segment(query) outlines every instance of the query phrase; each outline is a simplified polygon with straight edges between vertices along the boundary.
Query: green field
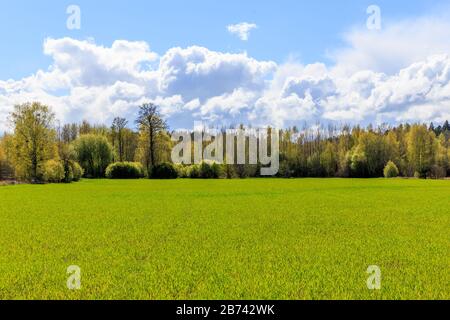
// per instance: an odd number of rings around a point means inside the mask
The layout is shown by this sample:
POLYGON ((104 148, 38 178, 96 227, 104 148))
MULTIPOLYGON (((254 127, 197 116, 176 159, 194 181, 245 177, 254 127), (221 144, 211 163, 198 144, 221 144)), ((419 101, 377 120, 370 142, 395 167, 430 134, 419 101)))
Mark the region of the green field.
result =
POLYGON ((68 185, 27 185, 0 187, 0 298, 5 299, 408 299, 450 299, 450 181, 305 179, 295 180, 270 179, 246 180, 106 181, 85 181, 68 185), (67 267, 71 265, 79 265, 82 271, 82 289, 72 292, 66 288, 67 267), (369 276, 366 272, 369 265, 378 265, 382 271, 382 288, 378 291, 367 290, 366 280, 369 276))

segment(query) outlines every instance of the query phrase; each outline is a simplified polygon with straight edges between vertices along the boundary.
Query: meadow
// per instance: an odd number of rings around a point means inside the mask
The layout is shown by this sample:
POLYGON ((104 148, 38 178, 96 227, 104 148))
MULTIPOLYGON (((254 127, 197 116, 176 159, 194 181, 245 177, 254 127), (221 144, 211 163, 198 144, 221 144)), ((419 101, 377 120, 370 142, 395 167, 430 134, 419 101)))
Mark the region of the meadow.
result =
POLYGON ((130 181, 86 180, 72 184, 0 186, 0 299, 450 299, 450 181, 392 179, 291 179, 249 179, 245 180, 136 180, 130 181), (368 290, 366 269, 371 265, 380 266, 382 273, 382 290, 368 290), (67 290, 67 267, 74 264, 82 268, 81 290, 67 290))

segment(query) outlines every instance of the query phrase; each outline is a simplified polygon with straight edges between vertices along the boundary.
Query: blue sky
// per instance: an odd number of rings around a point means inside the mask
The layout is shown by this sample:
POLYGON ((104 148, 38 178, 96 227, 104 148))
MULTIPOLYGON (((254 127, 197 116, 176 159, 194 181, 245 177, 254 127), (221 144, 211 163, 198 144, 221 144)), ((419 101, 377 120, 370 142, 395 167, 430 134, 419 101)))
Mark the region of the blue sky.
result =
POLYGON ((46 68, 51 60, 42 53, 43 40, 48 37, 58 38, 67 36, 82 39, 93 37, 98 44, 110 45, 116 39, 143 40, 149 43, 153 51, 162 53, 174 46, 186 47, 192 45, 205 46, 212 50, 235 52, 247 51, 255 59, 273 60, 279 63, 293 57, 305 63, 312 63, 318 61, 327 61, 326 52, 342 44, 342 34, 354 25, 365 25, 367 17, 366 8, 374 2, 382 8, 383 18, 391 20, 423 14, 445 5, 446 1, 424 0, 399 0, 375 1, 371 0, 337 1, 333 0, 303 1, 295 0, 287 1, 229 0, 225 1, 197 0, 186 1, 182 0, 155 1, 143 0, 118 1, 102 0, 90 1, 17 0, 13 1, 1 1, 0 20, 0 38, 4 44, 0 61, 0 79, 18 79, 30 74, 39 68, 46 68), (251 40, 245 43, 227 33, 226 26, 242 21, 254 22, 259 26, 251 35, 251 40), (66 9, 71 4, 80 5, 82 16, 82 27, 80 31, 67 30, 65 22, 67 18, 66 9))
POLYGON ((159 103, 172 126, 187 127, 194 120, 214 121, 224 123, 240 121, 252 124, 274 124, 284 126, 301 122, 321 122, 396 123, 406 121, 440 121, 450 116, 450 83, 447 89, 447 66, 450 50, 450 13, 448 1, 432 0, 365 0, 267 1, 247 0, 209 1, 203 0, 181 1, 109 1, 1 0, 0 5, 0 39, 2 43, 0 66, 0 131, 6 128, 6 116, 15 104, 30 100, 39 100, 52 106, 62 122, 79 121, 85 117, 94 122, 108 123, 113 116, 124 115, 132 119, 136 113, 136 105, 144 101, 159 103), (373 3, 381 9, 382 27, 379 31, 367 30, 367 8, 373 3), (67 7, 73 4, 81 8, 81 30, 67 30, 67 7), (258 27, 250 31, 248 40, 244 41, 227 30, 228 26, 240 23, 254 24, 258 27))

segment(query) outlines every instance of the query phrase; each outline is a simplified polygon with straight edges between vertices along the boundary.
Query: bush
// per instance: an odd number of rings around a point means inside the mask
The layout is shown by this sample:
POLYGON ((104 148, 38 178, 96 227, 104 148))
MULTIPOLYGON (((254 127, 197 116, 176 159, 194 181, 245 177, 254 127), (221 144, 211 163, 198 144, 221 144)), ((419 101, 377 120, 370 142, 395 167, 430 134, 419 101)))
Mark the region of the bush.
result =
POLYGON ((209 163, 205 161, 200 164, 199 171, 199 177, 203 179, 217 179, 221 177, 222 173, 222 169, 220 165, 214 162, 209 163))
POLYGON ((394 162, 390 161, 389 161, 384 169, 384 177, 387 178, 393 178, 398 177, 399 173, 399 171, 397 167, 394 162))
POLYGON ((169 163, 162 163, 164 164, 157 165, 153 167, 151 177, 154 179, 174 179, 178 178, 178 172, 176 168, 173 164, 169 163))
POLYGON ((228 178, 234 177, 234 172, 235 171, 231 172, 232 166, 221 165, 214 162, 209 162, 205 161, 200 164, 196 164, 188 166, 183 166, 181 165, 176 167, 178 174, 179 178, 204 179, 218 179, 224 177, 230 177, 228 178))
POLYGON ((235 170, 234 165, 230 165, 227 164, 223 165, 223 176, 227 179, 231 179, 236 178, 237 175, 235 170))
POLYGON ((428 175, 430 179, 442 179, 446 177, 446 169, 442 167, 437 165, 433 165, 428 175))
POLYGON ((70 165, 72 172, 73 177, 72 180, 75 181, 79 181, 82 177, 84 173, 84 171, 83 169, 77 162, 73 161, 70 164, 70 165))
POLYGON ((67 183, 71 183, 74 179, 72 166, 71 166, 70 162, 63 162, 63 165, 65 173, 64 182, 67 183))
POLYGON ((351 161, 350 165, 351 173, 352 177, 359 178, 367 177, 367 158, 364 152, 362 152, 358 150, 356 150, 351 156, 351 161))
POLYGON ((201 179, 212 179, 214 174, 211 165, 205 162, 202 162, 200 165, 200 172, 199 174, 201 179))
POLYGON ((418 171, 415 171, 414 176, 415 178, 420 179, 426 179, 429 175, 429 170, 426 168, 422 169, 418 171))
POLYGON ((175 169, 177 170, 178 177, 181 178, 189 178, 189 167, 184 165, 175 165, 175 169))
POLYGON ((189 167, 188 168, 187 173, 188 171, 188 177, 192 179, 196 179, 200 178, 200 169, 199 165, 193 165, 189 167))
POLYGON ((143 172, 143 168, 140 163, 126 162, 118 162, 112 164, 107 167, 106 172, 106 177, 110 179, 138 179, 144 176, 143 172))
POLYGON ((65 172, 64 167, 61 162, 54 160, 49 160, 45 162, 43 169, 43 178, 45 182, 54 183, 59 183, 63 181, 65 177, 65 172))
POLYGON ((219 164, 215 163, 214 162, 211 166, 211 168, 213 175, 213 179, 218 179, 222 177, 223 173, 223 166, 219 164))

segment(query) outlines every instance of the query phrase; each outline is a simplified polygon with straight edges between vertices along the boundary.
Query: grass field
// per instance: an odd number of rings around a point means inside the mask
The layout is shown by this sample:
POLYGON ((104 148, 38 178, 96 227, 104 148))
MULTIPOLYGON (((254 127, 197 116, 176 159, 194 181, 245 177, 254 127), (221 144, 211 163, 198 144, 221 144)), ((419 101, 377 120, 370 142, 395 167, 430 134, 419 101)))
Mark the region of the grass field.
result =
POLYGON ((303 180, 259 179, 260 180, 88 181, 67 185, 25 185, 0 187, 0 298, 6 299, 342 299, 450 299, 450 181, 307 179, 303 180), (79 265, 82 271, 82 290, 72 292, 66 288, 67 267, 71 265, 79 265), (369 276, 366 272, 369 265, 378 265, 382 271, 382 288, 378 291, 368 291, 366 281, 369 276))

